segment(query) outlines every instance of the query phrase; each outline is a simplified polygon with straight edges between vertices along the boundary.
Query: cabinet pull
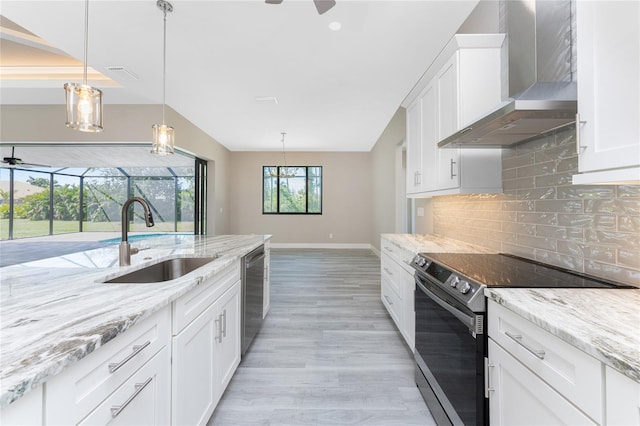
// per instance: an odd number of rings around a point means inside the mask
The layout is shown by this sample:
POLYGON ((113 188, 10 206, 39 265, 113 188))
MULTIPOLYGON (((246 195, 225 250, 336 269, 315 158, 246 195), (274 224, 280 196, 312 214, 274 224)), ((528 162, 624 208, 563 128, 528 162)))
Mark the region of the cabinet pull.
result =
POLYGON ((221 319, 222 315, 219 315, 217 319, 215 319, 216 331, 216 335, 214 338, 215 342, 221 343, 222 341, 222 323, 221 319))
POLYGON ((454 165, 458 163, 453 160, 454 159, 450 159, 450 173, 451 179, 452 179, 458 175, 454 174, 454 165))
POLYGON ((150 377, 143 383, 137 383, 134 385, 135 389, 134 393, 121 405, 117 406, 111 406, 112 419, 118 416, 142 391, 152 380, 152 377, 150 377))
POLYGON ((226 337, 226 332, 227 326, 226 328, 227 322, 227 313, 226 309, 223 310, 222 319, 222 334, 221 332, 222 337, 226 337))
POLYGON ((390 305, 393 305, 393 303, 387 295, 384 295, 384 297, 390 305))
POLYGON ((576 152, 579 156, 586 148, 586 147, 581 145, 580 140, 580 129, 582 125, 586 124, 586 121, 581 121, 580 118, 580 114, 576 112, 576 152))
POLYGON ((137 355, 148 346, 152 343, 149 340, 144 343, 140 345, 133 346, 133 352, 120 362, 116 363, 112 363, 108 364, 108 368, 110 373, 114 373, 130 360, 137 355))
POLYGON ((522 335, 516 335, 511 333, 505 330, 505 334, 509 337, 528 351, 540 359, 543 360, 545 356, 545 351, 543 350, 538 350, 531 347, 522 341, 522 335))
POLYGON ((421 183, 421 172, 416 172, 417 174, 417 185, 420 185, 421 183))
POLYGON ((386 273, 391 276, 394 274, 387 268, 385 267, 383 268, 386 273))
POLYGON ((490 369, 494 368, 494 364, 490 364, 488 358, 484 357, 485 383, 485 398, 489 398, 489 392, 494 392, 495 388, 492 387, 491 382, 491 373, 490 369))

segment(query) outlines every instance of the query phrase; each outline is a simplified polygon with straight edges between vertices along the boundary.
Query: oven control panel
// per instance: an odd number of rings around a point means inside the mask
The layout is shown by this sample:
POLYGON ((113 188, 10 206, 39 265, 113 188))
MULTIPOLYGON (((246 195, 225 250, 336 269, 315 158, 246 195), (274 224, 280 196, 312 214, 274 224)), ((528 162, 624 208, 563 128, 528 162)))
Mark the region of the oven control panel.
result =
POLYGON ((466 305, 475 312, 484 312, 485 304, 483 290, 485 286, 475 282, 454 271, 449 268, 418 254, 413 259, 411 265, 422 278, 427 279, 431 284, 440 288, 458 300, 466 305))

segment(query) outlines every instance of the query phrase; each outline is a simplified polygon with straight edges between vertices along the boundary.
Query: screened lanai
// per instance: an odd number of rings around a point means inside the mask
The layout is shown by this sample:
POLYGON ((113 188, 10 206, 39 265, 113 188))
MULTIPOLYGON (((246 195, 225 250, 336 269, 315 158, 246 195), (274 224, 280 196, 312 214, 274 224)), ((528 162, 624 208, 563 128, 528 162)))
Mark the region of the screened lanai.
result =
MULTIPOLYGON (((152 165, 133 167, 134 163, 149 164, 154 161, 135 156, 129 151, 126 161, 119 161, 126 166, 69 167, 13 166, 0 168, 0 237, 4 240, 82 232, 120 232, 122 207, 127 199, 134 196, 142 197, 149 203, 155 220, 154 228, 147 228, 142 217, 143 209, 135 202, 128 215, 130 231, 135 232, 160 233, 193 233, 202 228, 196 223, 196 211, 203 211, 198 193, 202 194, 203 188, 196 182, 197 174, 201 183, 207 180, 201 176, 205 171, 200 160, 182 154, 169 160, 176 165, 152 165)), ((89 155, 86 162, 96 164, 108 161, 97 161, 89 155)), ((21 149, 27 159, 29 150, 21 149)), ((47 161, 46 157, 39 156, 40 161, 47 161)), ((121 152, 126 153, 130 146, 121 152)))

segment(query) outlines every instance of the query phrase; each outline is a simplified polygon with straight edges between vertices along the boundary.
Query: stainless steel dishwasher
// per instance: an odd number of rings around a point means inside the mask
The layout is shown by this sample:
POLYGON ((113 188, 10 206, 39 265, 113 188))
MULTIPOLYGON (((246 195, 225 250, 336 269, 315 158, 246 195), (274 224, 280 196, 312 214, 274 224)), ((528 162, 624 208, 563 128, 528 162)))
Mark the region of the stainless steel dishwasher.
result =
POLYGON ((263 318, 263 296, 264 274, 264 262, 265 256, 263 244, 243 257, 242 262, 242 340, 241 353, 244 355, 262 326, 263 318))

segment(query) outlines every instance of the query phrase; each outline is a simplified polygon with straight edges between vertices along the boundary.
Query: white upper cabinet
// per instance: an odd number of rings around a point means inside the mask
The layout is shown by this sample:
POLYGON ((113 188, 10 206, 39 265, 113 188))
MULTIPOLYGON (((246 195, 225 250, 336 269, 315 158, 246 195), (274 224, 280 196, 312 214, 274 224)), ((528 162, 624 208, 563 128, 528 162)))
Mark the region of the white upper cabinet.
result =
POLYGON ((579 157, 579 174, 574 175, 573 184, 582 184, 627 182, 640 183, 640 1, 578 1, 576 6, 577 32, 578 111, 579 115, 577 138, 579 157))
POLYGON ((501 150, 485 150, 436 147, 439 141, 461 129, 466 124, 495 107, 501 101, 500 80, 500 48, 504 39, 502 34, 464 34, 454 36, 433 63, 404 102, 407 109, 407 194, 415 197, 464 193, 491 193, 502 192, 501 177, 501 150))

